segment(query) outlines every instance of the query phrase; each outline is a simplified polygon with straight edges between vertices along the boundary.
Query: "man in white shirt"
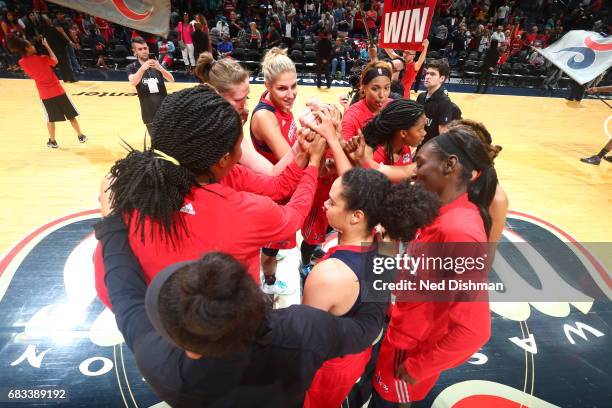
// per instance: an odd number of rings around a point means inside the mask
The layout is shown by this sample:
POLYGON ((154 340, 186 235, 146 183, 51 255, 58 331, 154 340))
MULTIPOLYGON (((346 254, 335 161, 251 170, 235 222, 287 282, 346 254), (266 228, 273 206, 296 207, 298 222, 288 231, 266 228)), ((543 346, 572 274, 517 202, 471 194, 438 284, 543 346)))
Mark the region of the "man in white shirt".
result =
POLYGON ((505 42, 505 35, 503 31, 503 26, 499 25, 496 30, 491 36, 491 40, 496 39, 497 39, 499 45, 505 42))
POLYGON ((497 24, 500 25, 505 24, 507 20, 507 18, 510 12, 510 7, 506 4, 508 3, 505 3, 497 9, 497 24))

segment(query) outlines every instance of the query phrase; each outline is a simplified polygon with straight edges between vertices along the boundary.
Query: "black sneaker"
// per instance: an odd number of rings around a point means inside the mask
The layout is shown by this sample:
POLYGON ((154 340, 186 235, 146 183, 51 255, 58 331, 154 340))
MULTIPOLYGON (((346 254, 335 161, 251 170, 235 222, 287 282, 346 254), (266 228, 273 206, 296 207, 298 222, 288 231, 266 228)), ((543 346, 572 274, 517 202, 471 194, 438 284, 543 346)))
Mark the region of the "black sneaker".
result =
POLYGON ((601 161, 601 159, 599 156, 595 155, 593 155, 593 156, 585 158, 581 158, 580 161, 582 161, 582 162, 594 165, 599 165, 601 161))
POLYGON ((78 136, 78 141, 81 143, 85 143, 87 141, 87 137, 85 135, 81 134, 79 135, 78 136))
POLYGON ((53 140, 49 139, 47 143, 47 147, 56 149, 57 148, 59 147, 56 141, 57 140, 53 140))
POLYGON ((605 161, 606 159, 607 161, 612 163, 612 155, 604 157, 605 161))

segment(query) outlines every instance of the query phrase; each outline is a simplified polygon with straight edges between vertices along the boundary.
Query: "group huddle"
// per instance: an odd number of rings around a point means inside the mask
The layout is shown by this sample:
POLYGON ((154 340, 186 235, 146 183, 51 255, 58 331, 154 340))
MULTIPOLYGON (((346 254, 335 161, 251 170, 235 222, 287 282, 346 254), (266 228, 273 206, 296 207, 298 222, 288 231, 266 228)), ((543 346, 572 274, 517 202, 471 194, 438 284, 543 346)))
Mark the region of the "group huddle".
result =
MULTIPOLYGON (((231 58, 215 61, 204 52, 194 70, 203 84, 167 95, 149 126, 151 144, 143 151, 131 148, 126 157, 115 162, 101 189, 103 220, 94 226, 99 243, 96 253, 96 287, 100 298, 111 310, 145 380, 158 396, 173 407, 339 407, 346 401, 374 407, 405 406, 425 398, 441 372, 461 364, 487 342, 491 332, 488 301, 417 301, 403 298, 366 300, 378 243, 403 243, 400 250, 431 243, 472 243, 472 256, 490 254, 501 235, 509 200, 499 185, 492 161, 502 148, 492 145, 490 133, 481 123, 467 119, 448 121, 427 117, 423 105, 406 98, 390 99, 393 66, 384 62, 371 62, 362 71, 358 101, 340 108, 311 100, 297 122, 291 113, 297 92, 297 78, 294 64, 281 49, 271 49, 262 63, 266 89, 251 115, 248 132, 243 131, 248 115, 249 74, 231 58), (301 232, 300 289, 275 278, 280 249, 295 248, 297 231, 301 232), (301 289, 302 304, 274 310, 271 295, 281 295, 301 289), (322 254, 321 245, 333 230, 337 233, 337 245, 322 254)), ((443 92, 444 70, 433 62, 426 73, 427 100, 443 92)))

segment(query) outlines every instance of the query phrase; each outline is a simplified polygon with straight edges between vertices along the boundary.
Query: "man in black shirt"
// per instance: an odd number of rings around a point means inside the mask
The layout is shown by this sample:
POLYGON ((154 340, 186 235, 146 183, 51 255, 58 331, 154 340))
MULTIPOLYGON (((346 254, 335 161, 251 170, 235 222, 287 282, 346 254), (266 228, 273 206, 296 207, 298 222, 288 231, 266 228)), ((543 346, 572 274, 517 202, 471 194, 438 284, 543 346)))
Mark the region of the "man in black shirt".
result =
POLYGON ((335 317, 328 313, 308 306, 300 305, 274 310, 242 265, 229 255, 217 252, 207 254, 199 261, 179 263, 166 268, 158 274, 147 289, 140 265, 130 249, 127 229, 120 215, 106 217, 94 226, 96 237, 101 242, 105 271, 105 281, 117 324, 145 380, 158 396, 173 407, 236 407, 299 408, 316 372, 325 360, 362 351, 370 345, 381 331, 387 303, 362 302, 352 318, 335 317))
POLYGON ((320 35, 322 36, 316 45, 316 54, 317 66, 316 70, 317 82, 317 88, 321 88, 321 73, 323 72, 325 75, 328 90, 331 86, 330 75, 330 61, 333 55, 333 47, 330 38, 331 38, 331 34, 325 31, 320 35))
POLYGON ((142 120, 151 134, 149 126, 167 94, 164 81, 175 82, 172 74, 162 67, 153 55, 150 56, 148 46, 144 39, 140 37, 132 38, 132 49, 138 60, 126 67, 130 84, 136 87, 141 108, 142 120))
POLYGON ((433 138, 444 132, 448 129, 448 123, 453 120, 454 107, 443 85, 450 72, 450 68, 446 60, 440 59, 432 60, 428 65, 426 71, 425 82, 426 92, 423 92, 418 95, 417 102, 423 105, 427 119, 427 123, 426 128, 427 134, 421 145, 433 138))

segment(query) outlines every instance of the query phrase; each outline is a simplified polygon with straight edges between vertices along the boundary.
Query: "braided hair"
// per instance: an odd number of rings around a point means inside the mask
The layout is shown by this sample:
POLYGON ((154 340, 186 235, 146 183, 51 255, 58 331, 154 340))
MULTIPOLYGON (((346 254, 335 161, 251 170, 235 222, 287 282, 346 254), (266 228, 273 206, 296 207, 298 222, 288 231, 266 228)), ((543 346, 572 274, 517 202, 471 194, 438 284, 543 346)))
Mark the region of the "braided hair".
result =
POLYGON ((437 215, 440 205, 439 197, 434 193, 429 192, 419 185, 412 185, 407 182, 392 184, 384 174, 372 169, 354 168, 342 175, 343 196, 346 201, 346 208, 351 211, 360 210, 366 215, 369 231, 379 224, 382 225, 389 236, 393 239, 407 242, 412 240, 418 229, 431 223, 437 215))
POLYGON ((394 100, 381 110, 382 111, 368 123, 363 130, 364 137, 367 145, 375 149, 380 145, 384 147, 386 152, 385 163, 393 164, 393 157, 392 142, 396 131, 403 130, 411 128, 424 113, 423 106, 412 100, 401 99, 394 100))
POLYGON ((151 134, 151 146, 140 151, 128 146, 128 155, 113 165, 110 172, 113 181, 110 187, 111 204, 114 212, 127 214, 129 225, 134 221, 137 230, 141 230, 141 238, 144 242, 144 219, 149 218, 154 226, 151 230, 151 235, 156 232, 173 242, 173 238, 178 234, 178 225, 187 233, 179 211, 187 194, 195 187, 199 186, 197 176, 206 175, 212 179, 211 167, 219 161, 224 155, 233 150, 242 132, 241 120, 238 114, 229 103, 207 86, 198 86, 178 91, 167 96, 163 102, 150 126, 151 134), (174 162, 160 156, 160 152, 172 158, 174 162))
POLYGON ((477 206, 484 224, 487 236, 489 235, 492 223, 489 208, 495 194, 498 182, 497 175, 487 148, 478 138, 474 137, 473 132, 465 127, 455 127, 431 140, 432 146, 445 161, 450 155, 455 155, 462 166, 461 180, 467 184, 468 199, 477 206), (474 181, 472 179, 472 171, 480 172, 474 181))

